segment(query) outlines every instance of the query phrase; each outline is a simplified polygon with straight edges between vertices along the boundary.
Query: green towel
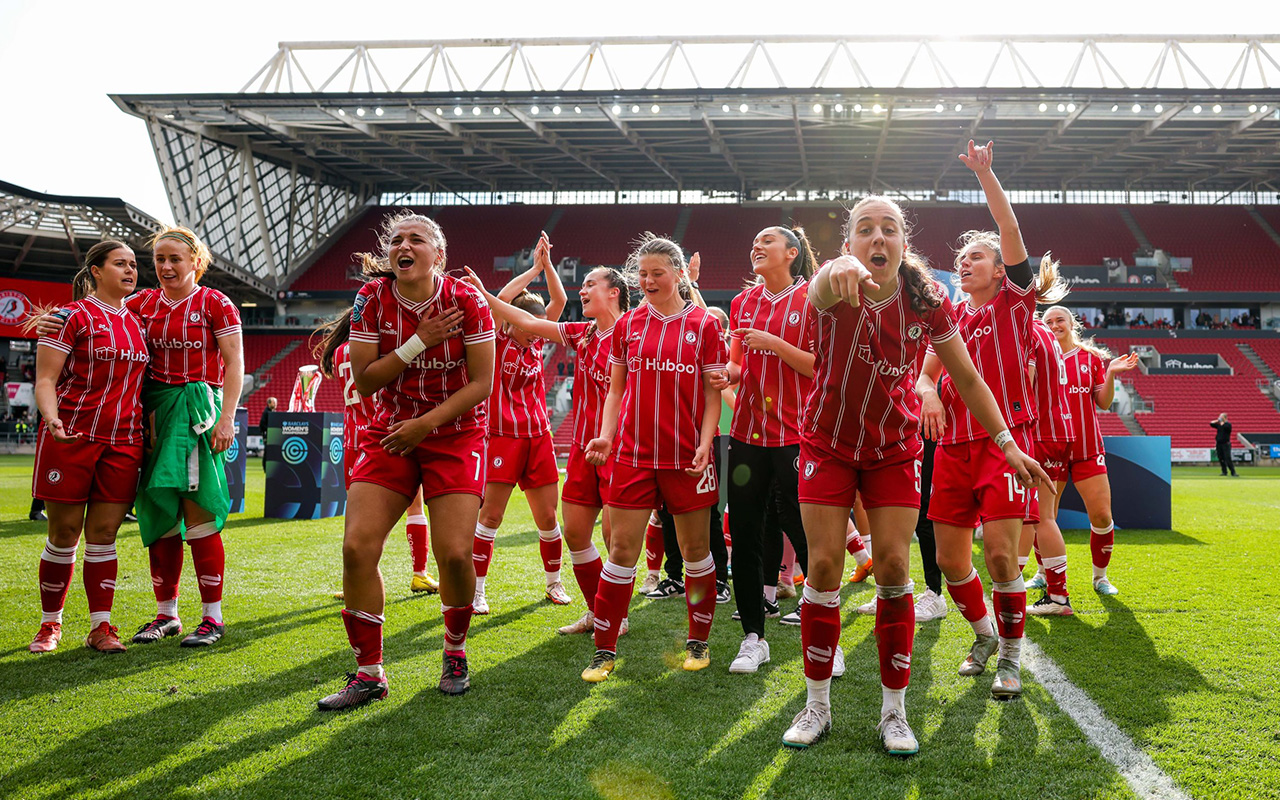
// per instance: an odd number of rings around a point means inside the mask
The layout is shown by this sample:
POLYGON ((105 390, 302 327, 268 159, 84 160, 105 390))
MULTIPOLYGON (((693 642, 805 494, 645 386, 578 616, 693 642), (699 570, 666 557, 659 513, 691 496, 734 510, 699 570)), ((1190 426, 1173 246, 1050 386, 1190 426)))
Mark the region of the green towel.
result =
POLYGON ((181 498, 188 498, 213 515, 218 530, 222 529, 230 509, 229 491, 222 461, 213 453, 211 431, 221 415, 222 391, 203 382, 173 385, 152 381, 145 386, 143 396, 144 408, 152 422, 153 446, 147 455, 136 505, 141 537, 145 546, 149 546, 176 527, 185 538, 185 526, 182 521, 181 498))

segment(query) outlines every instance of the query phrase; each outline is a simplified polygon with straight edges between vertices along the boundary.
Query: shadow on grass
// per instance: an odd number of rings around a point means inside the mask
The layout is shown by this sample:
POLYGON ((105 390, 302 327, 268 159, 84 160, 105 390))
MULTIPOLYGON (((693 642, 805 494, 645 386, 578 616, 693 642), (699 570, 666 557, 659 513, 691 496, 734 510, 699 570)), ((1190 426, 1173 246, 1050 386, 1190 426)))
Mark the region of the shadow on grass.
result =
POLYGON ((27 536, 47 536, 48 526, 48 521, 33 521, 23 518, 11 520, 0 521, 0 539, 27 536))
MULTIPOLYGON (((1209 544, 1202 539, 1174 530, 1123 529, 1115 532, 1117 547, 1135 545, 1160 545, 1205 546, 1209 544)), ((1088 545, 1091 534, 1089 530, 1078 530, 1068 529, 1062 531, 1065 542, 1070 545, 1088 545)))

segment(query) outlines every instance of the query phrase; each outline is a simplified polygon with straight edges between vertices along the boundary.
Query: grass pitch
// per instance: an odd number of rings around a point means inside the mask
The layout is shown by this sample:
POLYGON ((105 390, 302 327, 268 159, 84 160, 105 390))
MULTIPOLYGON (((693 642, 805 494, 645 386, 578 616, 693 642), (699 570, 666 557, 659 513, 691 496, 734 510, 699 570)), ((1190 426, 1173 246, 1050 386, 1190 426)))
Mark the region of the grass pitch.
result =
MULTIPOLYGON (((718 607, 710 670, 689 674, 677 670, 686 622, 683 601, 634 599, 618 670, 603 686, 591 687, 577 677, 593 652, 589 637, 558 637, 553 630, 584 610, 565 563, 573 606, 557 608, 544 601, 536 532, 518 491, 501 530, 487 588, 493 614, 474 620, 468 645, 474 689, 458 699, 437 692, 443 630, 438 599, 410 595, 408 553, 401 529, 393 533, 383 565, 388 587, 385 657, 392 688, 388 699, 351 712, 321 715, 314 703, 354 667, 332 592, 339 585, 341 519, 296 523, 261 519, 262 475, 250 462, 249 514, 233 517, 227 528, 227 638, 209 650, 182 650, 174 639, 105 657, 82 647, 89 621, 78 569, 68 602, 61 648, 41 657, 25 650, 40 621, 35 576, 45 525, 26 521, 31 458, 0 459, 0 797, 544 798, 1132 797, 1127 784, 1027 672, 1024 699, 999 705, 989 699, 990 676, 964 680, 954 673, 972 638, 960 614, 918 627, 907 707, 922 753, 905 762, 881 754, 876 733, 880 695, 872 620, 853 611, 871 595, 870 584, 844 588, 846 676, 832 684, 835 731, 808 752, 786 750, 779 738, 805 699, 798 630, 767 623, 773 662, 751 677, 726 673, 742 635, 728 605, 718 607)), ((1067 533, 1074 618, 1028 621, 1028 635, 1191 797, 1280 797, 1280 591, 1267 576, 1280 555, 1280 474, 1250 469, 1238 480, 1217 478, 1216 470, 1174 469, 1174 532, 1120 531, 1110 573, 1122 595, 1102 601, 1090 589, 1087 532, 1067 533)), ((145 555, 130 524, 119 541, 121 568, 113 619, 127 635, 154 613, 145 555)), ((188 627, 199 620, 199 599, 188 557, 179 607, 188 627)))

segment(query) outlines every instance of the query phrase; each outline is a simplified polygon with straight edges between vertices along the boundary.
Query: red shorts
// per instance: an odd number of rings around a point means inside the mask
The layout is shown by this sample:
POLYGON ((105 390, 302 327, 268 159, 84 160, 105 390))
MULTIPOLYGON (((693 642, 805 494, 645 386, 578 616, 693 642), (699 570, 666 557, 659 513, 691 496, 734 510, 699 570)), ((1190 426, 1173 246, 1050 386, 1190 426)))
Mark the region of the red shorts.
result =
POLYGON ((719 499, 718 477, 714 467, 710 467, 700 475, 690 475, 682 469, 658 469, 640 468, 613 461, 608 503, 610 507, 649 510, 659 508, 665 503, 668 512, 675 516, 715 506, 719 499))
POLYGON ((359 447, 343 447, 343 463, 345 476, 344 487, 349 490, 351 485, 354 465, 358 459, 359 451, 359 447))
POLYGON ((852 508, 856 498, 860 493, 864 509, 883 507, 906 507, 919 508, 921 504, 920 460, 909 452, 887 460, 871 462, 849 461, 814 442, 801 440, 800 451, 799 503, 852 508))
POLYGON ((372 426, 359 434, 357 458, 349 469, 349 484, 359 482, 374 483, 410 498, 414 497, 421 485, 424 501, 447 494, 472 494, 482 498, 486 479, 486 438, 484 430, 478 429, 426 437, 410 455, 393 455, 386 452, 380 442, 388 433, 372 426))
POLYGON ((558 483, 559 477, 551 433, 547 432, 536 438, 519 438, 490 435, 488 447, 488 482, 519 486, 525 490, 558 483))
POLYGON ((583 451, 575 447, 570 449, 565 483, 561 489, 561 500, 586 507, 601 508, 607 504, 613 461, 599 467, 587 461, 583 451))
MULTIPOLYGON (((1107 474, 1106 459, 1105 453, 1101 453, 1094 457, 1069 462, 1069 478, 1077 483, 1086 479, 1107 474)), ((1055 481, 1065 482, 1068 477, 1065 470, 1061 477, 1055 477, 1055 481)))
POLYGON ((68 443, 58 443, 43 426, 39 435, 33 473, 33 497, 50 502, 76 504, 91 502, 133 504, 136 498, 144 457, 142 444, 111 445, 82 439, 68 443))
POLYGON ((1035 456, 1051 479, 1056 483, 1066 482, 1069 474, 1071 442, 1047 441, 1035 441, 1035 456))
MULTIPOLYGON (((928 518, 933 521, 965 528, 974 528, 981 522, 1015 518, 1032 525, 1039 521, 1038 497, 1037 490, 1024 487, 1008 464, 1003 453, 987 436, 970 442, 942 445, 936 449, 928 518)), ((1035 454, 1026 425, 1010 431, 1024 453, 1035 454)))

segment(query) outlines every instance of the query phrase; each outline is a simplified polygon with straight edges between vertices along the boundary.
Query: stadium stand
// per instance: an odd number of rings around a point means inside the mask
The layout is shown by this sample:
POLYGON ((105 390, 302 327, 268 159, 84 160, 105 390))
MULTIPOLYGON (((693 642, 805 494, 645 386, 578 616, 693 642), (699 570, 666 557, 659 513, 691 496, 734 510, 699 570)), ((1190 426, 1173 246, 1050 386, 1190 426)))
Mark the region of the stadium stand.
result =
MULTIPOLYGON (((631 250, 631 243, 647 230, 660 235, 674 235, 681 211, 680 207, 672 205, 582 206, 564 206, 564 214, 550 233, 554 247, 553 259, 568 256, 578 257, 583 264, 622 265, 631 250)), ((536 231, 528 246, 536 242, 536 231)))
POLYGON ((700 288, 712 290, 738 290, 750 275, 750 250, 753 239, 760 230, 784 223, 782 209, 775 207, 742 208, 736 206, 707 205, 691 207, 686 231, 681 243, 687 251, 701 252, 703 267, 700 288))
POLYGON ((1174 273, 1180 286, 1191 291, 1280 291, 1280 248, 1250 216, 1245 208, 1238 206, 1162 206, 1128 206, 1129 210, 1155 248, 1164 250, 1172 257, 1191 257, 1193 264, 1193 271, 1174 273))

